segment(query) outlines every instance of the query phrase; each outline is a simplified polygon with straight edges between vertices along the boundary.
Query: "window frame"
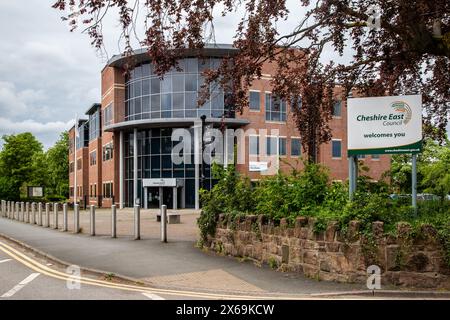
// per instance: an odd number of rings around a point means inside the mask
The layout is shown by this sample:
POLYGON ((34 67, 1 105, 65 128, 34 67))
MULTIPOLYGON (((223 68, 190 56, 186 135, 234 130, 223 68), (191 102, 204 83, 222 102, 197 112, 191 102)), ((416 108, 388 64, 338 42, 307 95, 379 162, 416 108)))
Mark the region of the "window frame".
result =
POLYGON ((261 92, 260 90, 250 89, 249 92, 249 111, 252 112, 260 112, 261 110, 261 92), (258 95, 258 108, 252 108, 252 106, 251 101, 252 103, 251 96, 253 92, 253 94, 257 93, 258 95))
POLYGON ((331 155, 332 159, 337 160, 341 160, 342 158, 342 139, 339 139, 335 138, 337 139, 332 139, 331 142, 331 155), (333 142, 339 142, 340 144, 340 156, 336 157, 334 155, 333 142))

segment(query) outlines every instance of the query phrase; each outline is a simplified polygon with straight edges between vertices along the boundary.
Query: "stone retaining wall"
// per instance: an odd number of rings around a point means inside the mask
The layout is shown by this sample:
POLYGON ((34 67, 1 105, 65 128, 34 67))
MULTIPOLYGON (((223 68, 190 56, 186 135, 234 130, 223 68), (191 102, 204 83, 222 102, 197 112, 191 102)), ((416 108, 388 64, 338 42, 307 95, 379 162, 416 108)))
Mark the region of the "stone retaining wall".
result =
POLYGON ((361 235, 359 222, 351 220, 345 233, 339 230, 337 223, 329 223, 324 232, 314 232, 314 226, 316 222, 315 218, 297 217, 294 227, 289 227, 285 219, 282 219, 279 226, 265 221, 263 216, 247 216, 240 221, 228 222, 225 215, 220 214, 215 237, 209 239, 210 248, 218 252, 237 257, 245 257, 267 264, 282 271, 291 271, 303 273, 307 276, 316 279, 343 282, 366 282, 368 265, 378 265, 381 269, 381 283, 420 288, 450 288, 450 268, 446 263, 444 250, 438 239, 436 231, 432 226, 424 225, 418 235, 413 236, 411 226, 405 222, 397 225, 397 236, 385 235, 382 222, 373 222, 372 227, 372 239, 361 235))

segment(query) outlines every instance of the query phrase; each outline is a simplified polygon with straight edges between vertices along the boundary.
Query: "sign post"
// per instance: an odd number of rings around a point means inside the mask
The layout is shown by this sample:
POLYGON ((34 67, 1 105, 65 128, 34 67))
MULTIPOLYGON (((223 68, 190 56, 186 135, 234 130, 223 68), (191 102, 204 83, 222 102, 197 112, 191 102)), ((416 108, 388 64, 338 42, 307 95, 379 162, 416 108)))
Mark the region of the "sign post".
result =
POLYGON ((349 98, 347 105, 348 152, 349 166, 349 195, 351 200, 356 189, 357 163, 357 156, 365 154, 412 154, 412 205, 416 212, 417 206, 417 174, 416 165, 417 153, 420 153, 422 148, 422 95, 406 95, 404 96, 394 96, 359 98, 349 98))

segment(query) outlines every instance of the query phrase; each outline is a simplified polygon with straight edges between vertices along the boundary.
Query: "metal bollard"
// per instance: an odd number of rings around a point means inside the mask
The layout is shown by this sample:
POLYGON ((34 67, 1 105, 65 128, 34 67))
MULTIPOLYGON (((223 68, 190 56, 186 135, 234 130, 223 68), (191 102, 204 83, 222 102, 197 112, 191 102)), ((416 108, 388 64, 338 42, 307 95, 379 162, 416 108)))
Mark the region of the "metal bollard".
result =
POLYGON ((94 205, 90 205, 90 232, 91 236, 95 236, 95 207, 94 205))
POLYGON ((42 204, 40 201, 38 204, 38 225, 41 226, 43 225, 42 212, 42 204))
POLYGON ((65 203, 63 205, 63 230, 64 232, 68 231, 68 205, 69 204, 65 203))
POLYGON ((28 223, 30 222, 30 217, 29 204, 30 206, 29 202, 26 202, 25 205, 25 222, 28 223))
POLYGON ((166 205, 162 205, 161 208, 161 242, 167 242, 167 207, 166 205))
POLYGON ((36 206, 35 202, 32 202, 31 205, 31 216, 30 221, 31 219, 30 223, 32 224, 36 224, 36 219, 35 204, 36 206))
POLYGON ((116 227, 117 219, 116 221, 117 215, 116 210, 116 206, 114 203, 111 207, 111 236, 112 238, 116 238, 116 227))
POLYGON ((53 229, 58 229, 58 215, 59 213, 58 214, 59 207, 58 209, 59 204, 58 203, 54 203, 53 206, 54 219, 53 224, 53 229))
POLYGON ((135 205, 134 208, 134 240, 139 240, 140 238, 140 207, 139 205, 135 205))
POLYGON ((80 232, 79 215, 79 204, 75 203, 74 206, 74 233, 78 233, 80 232))
POLYGON ((45 222, 46 220, 45 224, 45 227, 50 227, 50 203, 45 203, 45 222))
POLYGON ((25 203, 23 202, 21 202, 21 217, 20 221, 25 222, 25 203))

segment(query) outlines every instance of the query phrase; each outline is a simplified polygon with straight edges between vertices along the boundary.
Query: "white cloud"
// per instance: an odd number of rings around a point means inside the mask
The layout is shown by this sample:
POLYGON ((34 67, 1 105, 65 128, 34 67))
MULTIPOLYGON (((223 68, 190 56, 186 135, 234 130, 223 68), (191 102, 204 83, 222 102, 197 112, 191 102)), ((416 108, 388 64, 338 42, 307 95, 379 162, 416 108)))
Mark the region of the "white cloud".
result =
POLYGON ((20 121, 15 122, 9 119, 0 117, 0 133, 11 133, 30 132, 34 134, 49 133, 60 133, 63 131, 67 130, 74 124, 74 120, 72 119, 66 122, 60 121, 56 121, 48 122, 44 123, 38 122, 32 119, 28 119, 20 121))

